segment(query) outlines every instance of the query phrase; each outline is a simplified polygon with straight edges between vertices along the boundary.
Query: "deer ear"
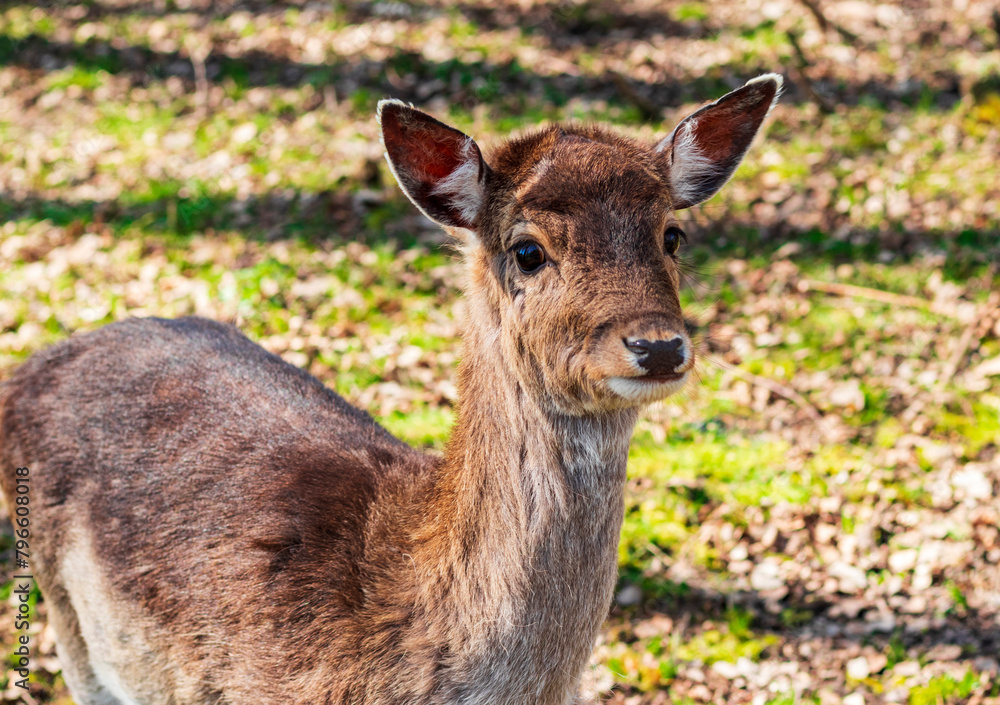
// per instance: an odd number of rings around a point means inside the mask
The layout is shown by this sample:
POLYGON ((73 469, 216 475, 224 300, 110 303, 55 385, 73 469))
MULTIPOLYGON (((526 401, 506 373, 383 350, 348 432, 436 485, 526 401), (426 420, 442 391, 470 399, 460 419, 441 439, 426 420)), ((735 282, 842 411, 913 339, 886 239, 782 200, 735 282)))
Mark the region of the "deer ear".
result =
POLYGON ((683 120, 656 148, 668 160, 674 210, 687 208, 710 198, 727 182, 739 165, 764 120, 780 96, 783 80, 779 74, 769 73, 753 79, 740 88, 705 106, 683 120))
POLYGON ((383 100, 378 103, 378 117, 386 159, 401 188, 415 205, 432 220, 441 225, 475 230, 480 212, 485 200, 485 180, 489 170, 476 143, 468 136, 397 100, 383 100))

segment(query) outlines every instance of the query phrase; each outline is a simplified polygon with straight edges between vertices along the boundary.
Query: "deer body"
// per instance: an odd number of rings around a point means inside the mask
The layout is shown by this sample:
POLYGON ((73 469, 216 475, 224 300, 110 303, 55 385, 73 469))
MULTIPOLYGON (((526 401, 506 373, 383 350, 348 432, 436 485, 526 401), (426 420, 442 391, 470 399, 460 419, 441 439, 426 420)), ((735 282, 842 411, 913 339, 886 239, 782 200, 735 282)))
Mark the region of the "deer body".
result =
POLYGON ((694 363, 677 296, 675 210, 708 197, 731 175, 778 94, 781 79, 770 74, 700 110, 652 149, 595 127, 548 128, 506 143, 486 161, 470 138, 399 102, 383 102, 380 118, 387 158, 402 187, 418 206, 462 241, 470 312, 458 378, 460 400, 456 424, 443 459, 408 448, 310 376, 262 350, 230 327, 200 319, 126 321, 64 342, 32 358, 0 388, 0 482, 10 502, 16 467, 30 467, 33 567, 49 607, 68 684, 80 705, 170 705, 269 703, 564 705, 571 702, 614 589, 628 442, 640 407, 680 388, 694 363))

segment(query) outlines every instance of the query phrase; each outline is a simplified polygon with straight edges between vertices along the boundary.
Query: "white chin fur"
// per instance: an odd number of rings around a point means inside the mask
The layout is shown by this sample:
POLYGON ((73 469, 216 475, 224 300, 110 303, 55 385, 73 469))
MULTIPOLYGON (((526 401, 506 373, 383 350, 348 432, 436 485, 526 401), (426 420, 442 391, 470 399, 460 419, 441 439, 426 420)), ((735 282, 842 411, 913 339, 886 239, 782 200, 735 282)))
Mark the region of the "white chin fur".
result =
POLYGON ((626 400, 635 403, 653 403, 673 394, 680 390, 687 383, 688 375, 686 372, 679 380, 659 383, 646 381, 640 381, 644 378, 614 377, 607 378, 606 382, 609 389, 616 394, 626 400))

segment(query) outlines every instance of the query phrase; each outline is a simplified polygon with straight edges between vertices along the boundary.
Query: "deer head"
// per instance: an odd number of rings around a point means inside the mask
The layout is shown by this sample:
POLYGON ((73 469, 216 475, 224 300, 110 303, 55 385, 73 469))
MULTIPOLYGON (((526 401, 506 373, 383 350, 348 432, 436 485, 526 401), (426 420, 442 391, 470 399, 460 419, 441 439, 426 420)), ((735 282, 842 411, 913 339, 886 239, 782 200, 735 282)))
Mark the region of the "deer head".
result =
POLYGON ((397 100, 380 101, 379 118, 387 161, 403 190, 421 211, 462 242, 468 275, 467 292, 471 300, 466 355, 476 358, 476 346, 499 346, 509 373, 525 391, 556 412, 575 416, 644 405, 662 399, 683 386, 696 360, 684 326, 679 297, 678 249, 686 238, 674 213, 712 197, 733 174, 781 91, 782 77, 767 73, 693 113, 657 144, 644 144, 594 125, 554 125, 508 140, 485 158, 472 138, 397 100))

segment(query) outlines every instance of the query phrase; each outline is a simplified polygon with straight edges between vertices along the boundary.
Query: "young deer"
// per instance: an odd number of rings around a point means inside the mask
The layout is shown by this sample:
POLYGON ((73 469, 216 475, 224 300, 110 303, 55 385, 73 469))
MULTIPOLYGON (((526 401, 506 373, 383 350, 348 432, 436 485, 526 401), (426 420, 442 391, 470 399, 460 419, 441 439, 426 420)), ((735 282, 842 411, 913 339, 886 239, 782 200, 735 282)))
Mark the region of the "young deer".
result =
POLYGON ((443 459, 412 450, 309 375, 269 354, 229 326, 198 318, 129 320, 68 340, 30 359, 0 391, 0 464, 7 505, 14 508, 16 467, 30 468, 31 565, 45 596, 67 681, 79 705, 409 704, 560 705, 572 702, 614 589, 628 442, 640 409, 682 387, 695 361, 678 300, 677 250, 684 235, 672 213, 711 197, 732 175, 780 92, 781 77, 769 73, 697 111, 658 144, 647 146, 596 126, 550 126, 508 141, 485 160, 471 138, 398 101, 382 101, 379 116, 388 163, 410 200, 463 243, 469 310, 459 380, 458 418, 443 459))

